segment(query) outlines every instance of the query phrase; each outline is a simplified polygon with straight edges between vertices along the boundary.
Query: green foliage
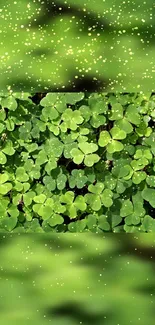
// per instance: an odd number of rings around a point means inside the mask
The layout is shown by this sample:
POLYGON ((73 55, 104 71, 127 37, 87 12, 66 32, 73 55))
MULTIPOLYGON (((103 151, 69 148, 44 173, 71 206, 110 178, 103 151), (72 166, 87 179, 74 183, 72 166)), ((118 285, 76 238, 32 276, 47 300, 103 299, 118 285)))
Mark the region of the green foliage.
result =
POLYGON ((24 94, 12 93, 8 96, 1 96, 0 117, 0 229, 5 232, 88 232, 155 232, 154 218, 155 206, 155 133, 154 129, 155 117, 155 98, 154 94, 128 93, 81 93, 70 93, 24 94))

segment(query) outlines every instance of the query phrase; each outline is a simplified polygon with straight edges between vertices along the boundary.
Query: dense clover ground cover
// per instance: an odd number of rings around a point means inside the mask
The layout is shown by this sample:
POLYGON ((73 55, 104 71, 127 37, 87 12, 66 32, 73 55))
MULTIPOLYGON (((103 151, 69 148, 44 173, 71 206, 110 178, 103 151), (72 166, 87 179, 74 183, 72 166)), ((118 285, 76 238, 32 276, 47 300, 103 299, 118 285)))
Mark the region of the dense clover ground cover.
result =
POLYGON ((149 93, 49 93, 45 94, 15 93, 11 92, 9 96, 0 96, 0 231, 12 232, 83 232, 87 231, 96 232, 155 232, 154 210, 155 206, 155 134, 154 130, 155 112, 155 93, 149 93))

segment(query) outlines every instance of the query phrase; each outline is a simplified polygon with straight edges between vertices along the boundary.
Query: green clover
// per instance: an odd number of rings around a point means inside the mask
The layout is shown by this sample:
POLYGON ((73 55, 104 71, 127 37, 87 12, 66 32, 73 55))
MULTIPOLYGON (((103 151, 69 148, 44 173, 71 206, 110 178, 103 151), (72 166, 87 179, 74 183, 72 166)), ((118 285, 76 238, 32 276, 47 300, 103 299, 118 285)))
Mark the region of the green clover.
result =
POLYGON ((129 134, 133 132, 133 127, 131 123, 127 120, 125 116, 121 119, 117 120, 116 121, 114 125, 118 127, 118 128, 122 130, 127 134, 129 134))
POLYGON ((84 164, 89 167, 93 166, 96 163, 100 160, 100 157, 96 154, 93 153, 96 152, 98 148, 97 144, 85 142, 81 142, 78 144, 78 148, 80 149, 73 148, 71 151, 71 155, 73 158, 73 162, 76 164, 81 164, 83 161, 84 159, 84 164))
POLYGON ((24 166, 23 166, 26 172, 26 174, 27 172, 32 180, 35 179, 39 179, 41 175, 40 168, 40 164, 37 165, 36 163, 34 166, 34 163, 32 159, 27 159, 24 164, 24 166))
POLYGON ((90 134, 89 133, 89 129, 87 128, 80 128, 80 130, 78 131, 71 131, 71 137, 73 140, 77 140, 79 142, 83 142, 88 141, 88 137, 86 135, 90 134))
POLYGON ((148 147, 149 147, 151 151, 153 154, 154 156, 155 154, 155 132, 152 132, 150 136, 148 137, 144 137, 142 144, 143 144, 148 147))
POLYGON ((54 191, 56 188, 57 186, 58 190, 63 190, 65 188, 67 180, 67 178, 65 174, 63 174, 62 170, 61 170, 58 168, 56 169, 51 173, 53 175, 49 176, 45 176, 43 179, 43 182, 48 189, 50 191, 54 191))
POLYGON ((136 129, 136 134, 137 132, 138 136, 142 137, 143 136, 149 137, 152 132, 152 130, 149 126, 148 128, 148 122, 145 123, 145 121, 142 121, 136 129))
POLYGON ((123 150, 124 146, 121 142, 117 141, 118 140, 125 139, 126 137, 126 132, 120 129, 116 126, 115 126, 110 130, 110 134, 108 131, 101 131, 99 138, 99 139, 98 143, 100 147, 104 147, 106 146, 107 151, 110 153, 112 153, 123 150))
POLYGON ((121 120, 123 117, 123 106, 119 103, 115 103, 111 105, 113 106, 112 107, 111 114, 109 118, 111 120, 116 120, 114 121, 118 120, 121 120))
POLYGON ((68 107, 62 115, 62 117, 61 117, 63 122, 62 123, 60 126, 61 130, 67 131, 67 129, 76 130, 79 124, 82 124, 83 120, 83 118, 79 110, 74 110, 73 112, 73 110, 69 108, 68 107))
POLYGON ((86 227, 86 221, 84 218, 83 220, 79 220, 75 222, 71 222, 68 226, 68 230, 71 232, 79 232, 77 233, 83 232, 86 227))
POLYGON ((142 192, 142 196, 144 200, 146 200, 154 209, 155 207, 155 190, 151 188, 147 188, 146 186, 142 192))
POLYGON ((0 165, 2 165, 6 164, 7 160, 6 156, 1 150, 0 153, 0 165))
POLYGON ((107 220, 107 216, 105 215, 101 215, 100 217, 99 215, 98 222, 98 226, 101 230, 105 231, 109 231, 110 229, 110 225, 107 220))
POLYGON ((12 111, 15 111, 16 110, 18 105, 16 99, 15 100, 14 96, 10 95, 9 96, 4 98, 1 100, 1 104, 2 108, 7 108, 12 111))
POLYGON ((90 124, 95 128, 99 128, 98 127, 105 124, 106 120, 106 118, 104 114, 106 114, 108 107, 104 98, 101 97, 97 94, 93 94, 89 97, 88 102, 90 109, 90 111, 92 116, 90 120, 90 124))
POLYGON ((17 223, 17 216, 12 216, 10 217, 4 217, 1 221, 0 219, 0 224, 1 228, 9 232, 10 232, 16 227, 17 223))
POLYGON ((125 114, 126 119, 131 123, 135 125, 139 125, 141 121, 141 117, 138 111, 138 106, 137 108, 135 104, 130 104, 127 108, 125 114))
MULTIPOLYGON (((133 105, 135 104, 131 104, 126 108, 125 112, 123 112, 123 108, 121 104, 119 103, 115 103, 112 107, 112 114, 110 117, 111 120, 115 120, 115 126, 119 128, 127 134, 129 134, 133 131, 133 127, 132 124, 140 126, 141 120, 138 110, 138 108, 133 105)), ((140 128, 138 129, 137 127, 137 132, 140 131, 140 128)))
POLYGON ((67 93, 63 93, 64 98, 65 96, 65 101, 67 104, 71 104, 71 105, 75 104, 83 99, 84 99, 85 95, 83 92, 78 92, 80 93, 76 92, 69 93, 65 92, 67 93))
POLYGON ((60 157, 62 155, 64 147, 64 145, 58 138, 53 135, 51 135, 49 139, 47 139, 44 145, 44 149, 49 158, 54 156, 55 157, 60 157))
POLYGON ((7 157, 5 156, 10 156, 14 155, 15 151, 14 147, 13 149, 13 144, 11 140, 8 140, 4 142, 1 147, 0 152, 0 164, 3 165, 7 163, 7 157))
POLYGON ((85 201, 85 199, 82 195, 78 195, 74 200, 74 192, 70 191, 67 191, 66 193, 60 196, 60 202, 66 204, 66 211, 65 213, 72 219, 77 217, 77 213, 80 209, 80 211, 85 211, 87 207, 87 205, 85 201))
POLYGON ((132 202, 128 199, 126 200, 124 200, 122 204, 122 206, 120 212, 120 216, 125 217, 133 213, 133 206, 132 202))
POLYGON ((146 178, 146 183, 151 187, 155 187, 155 176, 153 175, 148 175, 146 178))
POLYGON ((148 160, 152 160, 152 154, 150 150, 149 149, 145 149, 145 147, 143 148, 142 146, 141 149, 137 149, 134 155, 134 159, 139 159, 144 158, 148 160))
POLYGON ((36 196, 35 197, 34 195, 33 200, 36 204, 35 205, 34 203, 32 208, 34 212, 44 220, 45 220, 49 219, 52 215, 53 211, 54 201, 52 198, 45 198, 47 197, 43 194, 41 194, 36 196))
POLYGON ((14 155, 15 151, 14 147, 13 146, 13 142, 12 141, 8 139, 6 142, 5 140, 5 142, 2 146, 2 147, 1 151, 6 155, 10 156, 14 155))
POLYGON ((2 122, 0 122, 0 135, 3 131, 4 133, 5 128, 5 124, 2 122))
POLYGON ((55 227, 54 226, 62 224, 64 221, 63 217, 56 213, 53 213, 51 217, 47 220, 47 222, 51 227, 55 227))
POLYGON ((20 139, 25 140, 23 141, 28 140, 32 137, 31 136, 32 131, 31 133, 32 126, 31 122, 27 121, 24 121, 23 125, 19 127, 19 135, 20 139))
POLYGON ((10 180, 9 179, 9 175, 7 173, 4 173, 0 174, 0 194, 2 195, 6 195, 12 188, 12 183, 6 181, 10 180))
POLYGON ((144 219, 142 221, 142 230, 145 232, 152 233, 150 232, 155 232, 155 221, 151 216, 147 215, 145 215, 144 219))
POLYGON ((5 122, 6 129, 9 131, 13 131, 15 128, 15 124, 12 118, 10 117, 9 116, 5 122))
POLYGON ((8 216, 7 211, 9 203, 9 198, 7 197, 3 197, 3 193, 2 196, 0 193, 0 220, 4 218, 6 216, 8 216))
POLYGON ((86 218, 86 223, 89 230, 92 231, 94 229, 96 229, 97 225, 97 218, 96 214, 89 214, 86 218))
POLYGON ((74 188, 76 187, 80 189, 84 187, 87 181, 87 176, 85 176, 85 174, 83 170, 73 169, 71 173, 71 176, 69 176, 69 184, 70 188, 74 188))
MULTIPOLYGON (((40 105, 44 107, 42 110, 42 114, 46 121, 51 120, 51 121, 57 119, 59 116, 59 111, 57 110, 57 106, 59 102, 59 95, 56 93, 47 93, 45 97, 40 101, 40 105)), ((64 104, 64 109, 66 108, 64 104)))
POLYGON ((16 180, 22 183, 28 181, 29 179, 29 177, 24 168, 25 167, 18 167, 16 170, 15 174, 16 176, 16 180))
POLYGON ((130 165, 126 165, 120 169, 119 177, 125 179, 123 180, 128 180, 132 179, 132 181, 133 183, 138 185, 139 184, 144 180, 145 180, 147 175, 145 171, 143 171, 143 168, 148 164, 148 160, 145 158, 139 158, 141 159, 131 161, 130 165))
POLYGON ((104 184, 100 182, 97 182, 95 185, 91 184, 88 187, 88 189, 90 193, 85 194, 85 198, 87 203, 89 204, 93 211, 98 211, 101 209, 102 205, 106 207, 107 208, 109 208, 113 203, 112 196, 113 198, 113 193, 112 191, 108 189, 104 189, 104 184))
POLYGON ((121 217, 125 217, 125 223, 127 226, 134 225, 134 226, 140 224, 142 216, 143 218, 145 214, 145 210, 143 207, 143 201, 141 201, 141 196, 137 202, 136 198, 138 199, 138 196, 136 196, 134 197, 133 198, 133 202, 132 202, 128 199, 124 200, 122 204, 122 206, 120 210, 120 215, 121 217))

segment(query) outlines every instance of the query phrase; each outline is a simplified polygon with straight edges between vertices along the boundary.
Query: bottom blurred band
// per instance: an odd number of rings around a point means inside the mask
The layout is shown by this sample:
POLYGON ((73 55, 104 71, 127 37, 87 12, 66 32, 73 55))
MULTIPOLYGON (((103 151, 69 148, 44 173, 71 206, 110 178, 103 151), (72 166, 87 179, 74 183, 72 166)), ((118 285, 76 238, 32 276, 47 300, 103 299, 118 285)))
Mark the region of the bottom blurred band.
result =
POLYGON ((15 234, 8 235, 0 233, 0 323, 7 325, 36 325, 48 324, 61 325, 126 325, 130 324, 135 325, 154 325, 155 313, 155 280, 154 276, 155 266, 155 239, 153 234, 105 234, 105 235, 89 233, 77 234, 23 234, 19 235, 15 234))

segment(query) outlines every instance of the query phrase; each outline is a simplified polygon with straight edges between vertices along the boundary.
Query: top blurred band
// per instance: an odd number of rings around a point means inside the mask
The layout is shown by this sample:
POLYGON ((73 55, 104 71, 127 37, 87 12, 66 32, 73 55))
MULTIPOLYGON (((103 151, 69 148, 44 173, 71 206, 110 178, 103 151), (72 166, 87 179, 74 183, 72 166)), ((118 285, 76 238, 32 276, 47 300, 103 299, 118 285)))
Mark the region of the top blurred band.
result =
POLYGON ((27 91, 32 92, 56 91, 60 92, 69 91, 109 91, 113 92, 118 91, 130 92, 141 91, 155 91, 155 54, 155 26, 154 22, 155 12, 155 5, 153 0, 134 0, 125 1, 119 0, 47 0, 18 0, 14 1, 2 0, 0 2, 0 92, 6 92, 11 89, 15 92, 27 91))

